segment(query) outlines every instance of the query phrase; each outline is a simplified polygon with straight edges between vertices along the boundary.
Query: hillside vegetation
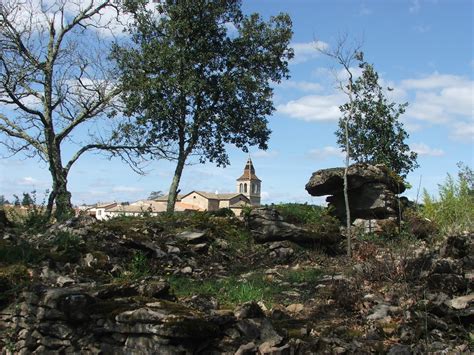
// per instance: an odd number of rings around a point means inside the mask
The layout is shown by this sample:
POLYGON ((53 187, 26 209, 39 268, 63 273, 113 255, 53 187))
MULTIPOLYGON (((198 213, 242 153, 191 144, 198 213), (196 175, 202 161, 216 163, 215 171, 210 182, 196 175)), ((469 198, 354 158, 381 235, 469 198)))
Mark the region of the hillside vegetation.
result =
MULTIPOLYGON (((420 352, 449 350, 459 352, 472 350, 472 266, 473 245, 472 226, 472 196, 457 182, 449 181, 437 199, 425 200, 425 205, 405 212, 406 218, 400 230, 380 235, 359 234, 354 237, 353 259, 349 261, 342 253, 329 255, 321 245, 296 244, 290 241, 256 243, 247 220, 229 216, 225 211, 183 214, 164 214, 158 217, 123 217, 100 222, 88 217, 78 217, 61 224, 38 224, 27 216, 3 227, 0 243, 0 267, 1 347, 11 352, 28 349, 76 351, 99 349, 146 352, 161 344, 159 349, 195 351, 199 348, 208 351, 235 351, 246 348, 263 353, 287 349, 299 352, 361 352, 399 350, 420 352), (52 340, 39 330, 59 324, 65 331, 61 339, 52 340), (36 316, 35 307, 53 307, 67 316, 36 316), (125 324, 146 324, 163 330, 141 333, 125 324), (13 314, 28 309, 29 324, 18 323, 13 314), (440 218, 447 208, 455 208, 456 218, 440 218), (25 345, 20 334, 29 334, 36 340, 25 345), (115 334, 111 344, 105 345, 102 334, 115 334), (153 319, 156 312, 169 315, 159 321, 153 319), (68 304, 80 294, 82 305, 68 304), (177 327, 163 328, 170 320, 172 316, 177 327), (139 339, 142 348, 132 345, 132 339, 139 339), (155 339, 147 349, 143 343, 155 339), (187 328, 189 322, 200 326, 187 328), (446 193, 451 186, 454 193, 446 193)), ((272 206, 287 223, 320 231, 338 232, 337 222, 325 208, 304 204, 281 204, 272 206)))

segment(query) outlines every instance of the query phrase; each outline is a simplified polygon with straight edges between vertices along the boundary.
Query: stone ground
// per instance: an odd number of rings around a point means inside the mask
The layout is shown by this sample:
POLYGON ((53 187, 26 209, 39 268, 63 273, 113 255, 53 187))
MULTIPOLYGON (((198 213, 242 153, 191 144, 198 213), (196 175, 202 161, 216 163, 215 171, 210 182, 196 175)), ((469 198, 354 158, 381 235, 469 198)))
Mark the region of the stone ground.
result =
MULTIPOLYGON (((2 353, 39 354, 47 353, 160 354, 230 354, 383 353, 396 354, 427 353, 468 353, 473 351, 474 297, 473 293, 474 239, 472 234, 446 236, 437 243, 399 239, 389 242, 373 239, 354 240, 354 254, 350 262, 335 246, 335 238, 324 239, 331 247, 303 232, 306 242, 297 244, 298 239, 254 242, 246 224, 233 218, 217 217, 204 214, 187 218, 152 219, 120 219, 103 223, 84 217, 53 226, 43 233, 18 233, 12 229, 4 229, 0 245, 0 346, 2 353)), ((280 222, 280 226, 289 235, 288 225, 280 222)), ((276 235, 274 227, 267 229, 276 235)))

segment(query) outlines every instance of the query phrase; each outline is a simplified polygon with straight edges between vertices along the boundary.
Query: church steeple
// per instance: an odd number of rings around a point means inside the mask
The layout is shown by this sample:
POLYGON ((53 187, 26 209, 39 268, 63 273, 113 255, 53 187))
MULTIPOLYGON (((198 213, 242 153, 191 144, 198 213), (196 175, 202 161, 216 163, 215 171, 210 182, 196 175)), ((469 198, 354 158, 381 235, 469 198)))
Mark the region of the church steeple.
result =
POLYGON ((249 157, 245 166, 242 176, 237 179, 237 192, 241 193, 250 199, 251 204, 254 206, 259 206, 261 201, 261 180, 256 176, 254 167, 251 158, 249 157))

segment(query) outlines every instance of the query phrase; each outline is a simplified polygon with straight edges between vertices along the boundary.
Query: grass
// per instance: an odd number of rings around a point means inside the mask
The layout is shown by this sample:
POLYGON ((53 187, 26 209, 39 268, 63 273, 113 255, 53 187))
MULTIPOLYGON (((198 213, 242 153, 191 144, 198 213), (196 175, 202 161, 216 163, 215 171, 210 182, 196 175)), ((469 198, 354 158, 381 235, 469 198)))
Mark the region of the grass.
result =
POLYGON ((314 268, 308 268, 310 269, 292 270, 286 270, 283 274, 283 281, 291 283, 313 283, 319 280, 323 274, 323 270, 314 268))
POLYGON ((236 305, 251 301, 261 301, 270 306, 283 297, 281 292, 294 290, 294 284, 309 283, 315 283, 322 275, 322 271, 318 269, 300 269, 298 270, 286 270, 281 273, 278 279, 272 279, 268 277, 261 271, 250 274, 244 277, 236 275, 221 279, 194 280, 186 277, 178 276, 172 276, 168 280, 174 293, 179 297, 189 297, 195 295, 202 295, 216 298, 221 305, 232 307, 236 305))
POLYGON ((120 275, 114 281, 120 283, 132 281, 148 276, 152 275, 152 270, 150 262, 145 253, 140 251, 136 251, 133 255, 129 262, 125 265, 124 269, 120 275))

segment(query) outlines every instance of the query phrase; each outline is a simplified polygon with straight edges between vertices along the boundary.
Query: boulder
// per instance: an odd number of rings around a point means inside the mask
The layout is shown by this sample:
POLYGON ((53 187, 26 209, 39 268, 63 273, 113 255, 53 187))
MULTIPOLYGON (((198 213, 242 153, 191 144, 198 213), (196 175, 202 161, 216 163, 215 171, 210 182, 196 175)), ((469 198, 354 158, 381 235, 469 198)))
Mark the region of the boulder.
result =
MULTIPOLYGON (((368 183, 355 189, 351 189, 349 192, 349 203, 351 211, 351 217, 354 219, 358 218, 371 219, 383 219, 397 215, 398 201, 394 193, 388 189, 383 183, 368 183)), ((344 193, 338 193, 327 198, 326 201, 329 202, 329 205, 334 207, 336 216, 341 219, 345 219, 345 210, 344 193)))
POLYGON ((341 239, 339 231, 328 231, 320 233, 285 222, 277 210, 266 207, 252 209, 248 218, 248 224, 253 237, 256 241, 260 243, 280 241, 291 241, 298 244, 303 244, 314 243, 326 246, 337 244, 341 239))
MULTIPOLYGON (((359 188, 368 183, 381 183, 394 193, 398 194, 405 191, 405 187, 401 178, 391 172, 388 168, 381 164, 373 165, 362 163, 358 163, 350 166, 348 170, 348 184, 350 191, 359 188)), ((343 166, 335 168, 322 169, 313 173, 309 181, 306 185, 306 189, 311 196, 321 196, 337 194, 343 192, 344 170, 343 166)))
MULTIPOLYGON (((400 204, 396 195, 405 191, 405 187, 402 179, 383 165, 374 165, 359 163, 350 166, 348 170, 348 187, 349 201, 352 219, 387 219, 391 217, 398 217, 398 212, 400 204)), ((334 208, 334 215, 342 221, 345 220, 344 175, 344 168, 338 168, 324 169, 314 172, 306 186, 306 190, 313 196, 322 196, 329 195, 326 200, 329 204, 329 206, 334 208)))

